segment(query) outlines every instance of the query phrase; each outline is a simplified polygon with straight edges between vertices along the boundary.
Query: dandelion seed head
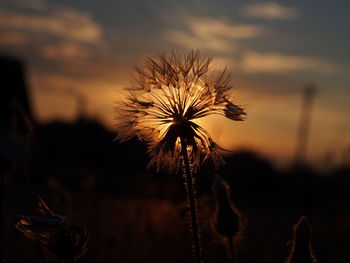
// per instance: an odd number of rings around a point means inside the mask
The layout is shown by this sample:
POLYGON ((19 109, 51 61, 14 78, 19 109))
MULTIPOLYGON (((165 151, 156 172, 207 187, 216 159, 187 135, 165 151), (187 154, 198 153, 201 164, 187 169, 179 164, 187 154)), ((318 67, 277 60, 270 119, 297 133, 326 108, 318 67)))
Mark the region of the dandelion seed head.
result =
POLYGON ((246 114, 241 106, 234 103, 230 95, 231 86, 230 81, 230 76, 225 70, 215 76, 210 71, 211 58, 202 56, 197 52, 192 51, 188 54, 180 54, 173 52, 169 55, 160 55, 154 58, 146 58, 143 67, 136 68, 136 85, 127 90, 128 95, 115 107, 116 115, 117 140, 122 141, 128 140, 135 136, 142 140, 146 141, 151 159, 149 166, 174 170, 180 169, 182 160, 180 146, 180 141, 184 142, 187 148, 192 166, 195 170, 205 159, 211 157, 216 161, 220 159, 217 154, 217 146, 206 130, 196 123, 200 119, 210 115, 221 115, 236 121, 243 121, 246 114))

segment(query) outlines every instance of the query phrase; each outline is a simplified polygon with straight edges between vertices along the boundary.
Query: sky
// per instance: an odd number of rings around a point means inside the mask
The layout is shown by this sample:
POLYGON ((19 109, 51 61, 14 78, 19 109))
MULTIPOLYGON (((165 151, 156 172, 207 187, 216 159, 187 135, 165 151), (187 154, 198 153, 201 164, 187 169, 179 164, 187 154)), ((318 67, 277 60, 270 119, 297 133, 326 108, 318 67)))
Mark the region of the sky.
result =
POLYGON ((56 120, 74 121, 82 108, 87 115, 100 119, 108 128, 113 129, 114 117, 113 106, 120 98, 122 89, 132 85, 133 68, 143 62, 144 57, 175 50, 179 51, 200 50, 203 54, 213 56, 215 68, 220 69, 226 66, 232 75, 234 88, 232 93, 238 103, 245 106, 248 115, 245 122, 234 122, 219 118, 211 118, 204 124, 217 142, 227 149, 250 149, 255 150, 279 163, 289 163, 294 157, 304 86, 312 82, 317 88, 314 102, 307 155, 308 161, 321 165, 330 160, 341 162, 344 154, 350 146, 349 98, 350 68, 350 30, 349 1, 316 1, 288 0, 282 1, 176 0, 134 0, 77 1, 49 0, 2 0, 0 4, 0 53, 19 57, 25 62, 31 103, 36 117, 41 123, 56 120))

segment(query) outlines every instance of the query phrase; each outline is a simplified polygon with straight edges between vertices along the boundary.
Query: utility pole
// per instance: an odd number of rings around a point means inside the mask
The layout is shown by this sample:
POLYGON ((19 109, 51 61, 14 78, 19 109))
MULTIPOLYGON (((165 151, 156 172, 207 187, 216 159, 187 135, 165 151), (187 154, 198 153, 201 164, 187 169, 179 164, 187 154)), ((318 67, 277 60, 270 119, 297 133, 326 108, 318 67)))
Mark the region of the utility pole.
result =
POLYGON ((301 112, 298 131, 295 155, 295 164, 304 164, 306 155, 309 138, 310 130, 314 100, 316 93, 316 86, 312 84, 309 84, 305 86, 303 95, 301 112))

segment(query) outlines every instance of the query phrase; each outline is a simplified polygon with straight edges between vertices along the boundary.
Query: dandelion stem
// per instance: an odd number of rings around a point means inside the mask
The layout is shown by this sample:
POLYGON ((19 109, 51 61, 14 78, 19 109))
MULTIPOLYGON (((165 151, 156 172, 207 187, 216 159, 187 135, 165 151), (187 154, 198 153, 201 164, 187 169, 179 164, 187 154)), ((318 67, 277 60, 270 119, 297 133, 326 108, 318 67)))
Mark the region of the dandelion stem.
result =
POLYGON ((229 255, 231 262, 232 263, 237 263, 236 253, 234 241, 234 238, 227 238, 228 242, 229 250, 229 255))
POLYGON ((186 179, 185 183, 190 212, 190 224, 192 236, 193 256, 193 261, 196 263, 203 263, 201 252, 200 241, 199 230, 198 217, 196 199, 194 187, 194 179, 191 170, 188 156, 187 147, 184 138, 181 138, 181 153, 183 157, 184 162, 185 178, 186 179))

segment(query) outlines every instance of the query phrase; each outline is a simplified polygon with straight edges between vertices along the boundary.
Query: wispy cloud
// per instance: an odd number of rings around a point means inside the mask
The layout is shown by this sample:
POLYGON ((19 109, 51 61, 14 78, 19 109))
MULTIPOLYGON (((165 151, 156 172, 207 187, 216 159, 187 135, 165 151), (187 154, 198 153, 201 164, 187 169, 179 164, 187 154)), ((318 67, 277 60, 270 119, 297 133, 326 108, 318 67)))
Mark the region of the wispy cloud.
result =
POLYGON ((214 36, 221 38, 236 39, 248 39, 255 38, 264 35, 266 30, 265 30, 260 26, 245 24, 234 24, 227 20, 222 19, 206 18, 195 18, 190 20, 189 27, 195 35, 206 37, 207 35, 214 36))
POLYGON ((204 17, 205 18, 198 17, 194 17, 188 20, 183 30, 169 30, 165 32, 165 38, 169 41, 191 48, 197 48, 215 51, 225 52, 232 50, 236 45, 235 41, 243 39, 252 39, 266 34, 266 29, 261 26, 246 24, 234 24, 227 20, 204 17))
POLYGON ((242 57, 241 62, 241 68, 245 71, 249 73, 283 73, 287 72, 308 71, 316 71, 328 74, 332 73, 335 69, 335 65, 331 63, 318 58, 306 56, 299 56, 287 55, 273 52, 269 53, 259 53, 251 51, 247 51, 242 57))
POLYGON ((165 33, 165 38, 169 41, 180 45, 189 48, 218 51, 222 52, 226 52, 232 50, 237 45, 233 42, 231 42, 226 39, 217 38, 209 35, 204 37, 202 36, 193 35, 192 33, 178 30, 170 30, 165 33))
POLYGON ((27 14, 10 11, 0 11, 0 28, 8 30, 27 31, 31 33, 44 33, 52 36, 74 41, 77 41, 85 43, 96 43, 101 39, 102 33, 102 29, 88 14, 72 9, 62 8, 53 12, 37 15, 39 14, 27 14))
POLYGON ((300 16, 300 12, 297 8, 289 7, 284 6, 278 3, 272 2, 260 2, 258 3, 254 3, 243 7, 241 12, 244 16, 253 18, 272 19, 270 20, 277 19, 294 19, 299 17, 300 16))
POLYGON ((90 14, 76 9, 51 3, 44 0, 27 1, 21 0, 13 0, 13 7, 0 9, 0 45, 13 51, 23 57, 31 56, 37 56, 41 59, 50 60, 55 60, 58 62, 74 62, 74 59, 82 60, 90 58, 100 49, 106 48, 105 34, 101 25, 97 23, 90 14))

